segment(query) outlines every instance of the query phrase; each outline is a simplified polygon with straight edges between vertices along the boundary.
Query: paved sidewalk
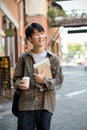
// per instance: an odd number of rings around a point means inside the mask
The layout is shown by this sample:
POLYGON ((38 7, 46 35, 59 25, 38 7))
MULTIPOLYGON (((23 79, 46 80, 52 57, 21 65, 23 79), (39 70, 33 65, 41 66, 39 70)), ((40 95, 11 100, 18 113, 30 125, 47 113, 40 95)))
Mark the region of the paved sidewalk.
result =
POLYGON ((11 109, 11 105, 12 99, 4 97, 5 96, 0 96, 0 118, 4 118, 2 117, 10 112, 8 111, 12 111, 9 109, 11 109), (10 105, 9 106, 9 104, 10 104, 10 105))
POLYGON ((0 105, 4 103, 6 103, 10 101, 11 100, 10 96, 9 98, 2 96, 0 96, 0 105))

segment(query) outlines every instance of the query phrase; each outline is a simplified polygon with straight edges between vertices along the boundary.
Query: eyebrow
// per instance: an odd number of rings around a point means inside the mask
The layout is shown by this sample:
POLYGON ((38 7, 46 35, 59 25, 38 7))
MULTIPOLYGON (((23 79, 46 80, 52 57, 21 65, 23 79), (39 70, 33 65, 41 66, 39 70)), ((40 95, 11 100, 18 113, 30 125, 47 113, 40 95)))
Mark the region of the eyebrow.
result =
POLYGON ((36 30, 35 29, 33 33, 40 33, 45 31, 41 30, 43 31, 36 30))

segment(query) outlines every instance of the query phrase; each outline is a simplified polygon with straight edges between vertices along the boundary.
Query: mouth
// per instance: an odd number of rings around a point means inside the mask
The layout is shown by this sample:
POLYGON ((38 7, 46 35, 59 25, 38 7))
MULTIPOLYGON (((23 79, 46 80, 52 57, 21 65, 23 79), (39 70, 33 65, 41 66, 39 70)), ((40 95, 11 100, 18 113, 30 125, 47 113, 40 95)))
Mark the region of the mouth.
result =
POLYGON ((45 41, 44 39, 39 39, 41 40, 37 41, 41 43, 45 41))

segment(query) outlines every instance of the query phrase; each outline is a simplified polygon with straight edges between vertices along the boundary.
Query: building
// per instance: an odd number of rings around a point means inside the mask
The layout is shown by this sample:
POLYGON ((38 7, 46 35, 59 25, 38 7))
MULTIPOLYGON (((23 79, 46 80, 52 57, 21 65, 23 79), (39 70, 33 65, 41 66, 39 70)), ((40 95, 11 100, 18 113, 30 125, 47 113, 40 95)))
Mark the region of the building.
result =
POLYGON ((10 56, 10 62, 12 67, 13 65, 13 68, 18 59, 18 57, 21 53, 22 51, 23 53, 23 49, 22 47, 24 43, 24 16, 23 5, 23 1, 13 0, 0 0, 0 49, 1 47, 0 52, 0 56, 10 56))
MULTIPOLYGON (((56 27, 52 27, 52 28, 48 26, 48 19, 47 14, 49 6, 49 4, 53 1, 51 0, 15 0, 0 0, 0 57, 5 56, 9 56, 10 60, 11 80, 13 75, 14 68, 19 56, 25 51, 27 51, 27 48, 30 49, 33 47, 31 43, 28 43, 28 41, 25 41, 25 36, 24 32, 27 25, 31 24, 33 22, 37 22, 41 24, 42 24, 45 29, 46 33, 46 48, 47 48, 53 51, 58 54, 58 42, 55 42, 59 36, 58 33, 58 28, 56 27)), ((11 81, 12 84, 12 79, 11 81)))
MULTIPOLYGON (((4 91, 4 85, 6 90, 10 88, 11 88, 12 83, 12 79, 14 68, 19 56, 20 56, 20 55, 24 50, 24 7, 23 9, 24 5, 24 2, 21 0, 0 0, 0 55, 1 59, 3 57, 9 57, 10 65, 10 70, 8 74, 7 73, 8 70, 5 68, 4 68, 3 74, 1 70, 2 70, 1 65, 0 68, 0 94, 3 88, 4 91), (8 78, 9 76, 10 74, 10 78, 8 78), (11 77, 11 81, 8 80, 10 80, 10 79, 11 77), (9 82, 9 85, 8 83, 9 82), (11 85, 10 83, 11 82, 11 85)), ((7 59, 6 58, 6 63, 8 63, 7 59)), ((0 61, 0 64, 2 64, 1 62, 3 61, 0 61)), ((4 65, 3 67, 8 67, 4 65)), ((5 92, 4 95, 6 95, 5 92)), ((8 92, 7 90, 6 92, 8 92)), ((3 62, 4 64, 4 61, 3 62)))
MULTIPOLYGON (((10 58, 11 66, 14 67, 16 62, 17 62, 19 56, 24 50, 25 43, 24 36, 24 29, 27 25, 32 23, 33 22, 38 22, 44 26, 47 35, 47 39, 46 48, 47 48, 51 49, 52 41, 54 44, 54 38, 58 31, 58 30, 57 26, 56 28, 54 27, 50 28, 48 25, 47 13, 49 5, 52 0, 36 0, 38 1, 32 0, 0 0, 0 49, 0 56, 10 56, 10 58), (39 9, 38 6, 38 2, 39 4, 39 9), (9 4, 10 2, 10 6, 9 4)), ((29 49, 33 47, 32 46, 30 43, 28 46, 29 49)))

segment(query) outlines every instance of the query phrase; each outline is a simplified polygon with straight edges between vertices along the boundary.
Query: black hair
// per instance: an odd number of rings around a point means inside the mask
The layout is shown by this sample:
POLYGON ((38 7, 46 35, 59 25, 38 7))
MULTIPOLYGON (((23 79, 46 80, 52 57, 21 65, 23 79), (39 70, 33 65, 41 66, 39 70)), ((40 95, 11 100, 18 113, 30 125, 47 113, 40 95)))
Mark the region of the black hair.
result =
POLYGON ((42 27, 43 26, 38 23, 32 23, 31 25, 27 26, 27 29, 26 27, 25 34, 27 40, 29 36, 30 38, 31 36, 34 32, 35 29, 39 31, 40 32, 42 32, 43 31, 44 33, 44 28, 42 27))

